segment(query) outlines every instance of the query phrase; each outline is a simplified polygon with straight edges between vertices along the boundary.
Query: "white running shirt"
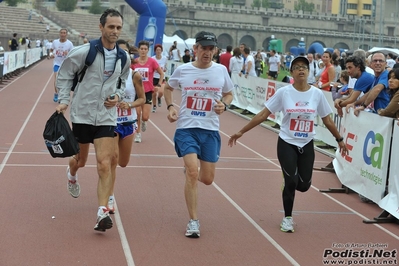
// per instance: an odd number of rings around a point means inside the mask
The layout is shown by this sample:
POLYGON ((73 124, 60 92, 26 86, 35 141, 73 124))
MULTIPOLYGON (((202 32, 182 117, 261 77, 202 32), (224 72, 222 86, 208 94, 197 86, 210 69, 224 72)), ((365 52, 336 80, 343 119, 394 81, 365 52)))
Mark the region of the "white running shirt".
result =
POLYGON ((314 121, 317 115, 323 118, 332 113, 331 107, 329 105, 326 98, 321 90, 313 86, 308 90, 304 92, 297 91, 291 84, 278 89, 276 92, 265 104, 266 108, 272 113, 282 111, 283 117, 279 136, 286 142, 299 147, 302 147, 312 140, 315 135, 314 121))
POLYGON ((177 122, 177 129, 184 128, 200 128, 208 130, 217 131, 219 130, 219 115, 214 112, 214 105, 216 104, 216 100, 221 100, 222 96, 222 93, 227 93, 233 90, 233 84, 228 74, 226 67, 223 65, 212 62, 212 65, 206 69, 199 69, 190 62, 177 67, 167 83, 174 89, 181 88, 182 92, 182 100, 180 105, 179 114, 177 122))
POLYGON ((72 42, 68 40, 67 40, 64 42, 60 42, 60 40, 59 39, 52 41, 52 46, 54 58, 53 64, 59 66, 61 66, 62 62, 64 61, 70 50, 72 50, 73 46, 72 42))
MULTIPOLYGON (((161 59, 158 60, 156 57, 156 55, 152 56, 152 58, 153 58, 157 61, 159 66, 161 67, 162 71, 166 72, 166 69, 167 57, 162 55, 161 59)), ((153 78, 157 78, 159 79, 160 77, 160 73, 159 75, 158 71, 154 71, 153 78)), ((160 82, 162 82, 161 80, 160 82)))
MULTIPOLYGON (((134 86, 132 75, 133 75, 133 71, 131 68, 130 71, 128 78, 126 79, 125 88, 124 102, 127 102, 132 103, 135 99, 136 94, 136 90, 134 86)), ((117 108, 117 112, 118 116, 117 121, 118 124, 126 122, 132 122, 137 119, 137 117, 136 108, 132 108, 127 110, 123 110, 118 107, 117 108)), ((139 75, 139 73, 135 73, 135 75, 139 75)))

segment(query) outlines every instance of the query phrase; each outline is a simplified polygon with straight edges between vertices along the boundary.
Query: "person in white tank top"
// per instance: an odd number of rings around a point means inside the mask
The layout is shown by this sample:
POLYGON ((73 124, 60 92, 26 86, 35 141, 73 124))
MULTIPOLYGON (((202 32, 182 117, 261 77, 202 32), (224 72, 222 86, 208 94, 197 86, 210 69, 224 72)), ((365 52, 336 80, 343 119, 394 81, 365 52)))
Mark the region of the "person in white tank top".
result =
MULTIPOLYGON (((130 74, 126 80, 125 89, 125 93, 123 101, 119 103, 117 108, 118 116, 117 126, 115 129, 116 136, 114 137, 115 143, 115 159, 111 163, 112 182, 111 193, 108 202, 108 207, 110 214, 115 213, 114 200, 114 188, 116 177, 116 168, 118 164, 121 167, 126 167, 129 162, 133 141, 134 134, 137 128, 137 114, 135 108, 144 104, 145 100, 145 95, 141 75, 137 72, 130 69, 130 74)), ((129 50, 129 44, 123 40, 118 40, 117 42, 120 48, 128 52, 129 50)))
MULTIPOLYGON (((152 96, 152 100, 153 106, 152 112, 156 112, 157 106, 160 107, 162 106, 162 102, 161 99, 163 96, 165 83, 165 79, 162 81, 158 80, 160 79, 160 75, 158 72, 154 72, 153 81, 154 87, 154 91, 152 96)), ((162 56, 163 49, 162 45, 158 44, 154 45, 154 49, 155 55, 151 57, 156 60, 163 71, 165 73, 166 71, 167 57, 163 55, 162 56)))

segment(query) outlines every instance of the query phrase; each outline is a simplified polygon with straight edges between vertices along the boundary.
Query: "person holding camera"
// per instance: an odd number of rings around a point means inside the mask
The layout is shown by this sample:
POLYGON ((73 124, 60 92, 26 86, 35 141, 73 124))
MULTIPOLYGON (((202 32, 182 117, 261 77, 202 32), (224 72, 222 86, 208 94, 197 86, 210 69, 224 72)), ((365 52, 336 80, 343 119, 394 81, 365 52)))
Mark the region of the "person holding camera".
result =
POLYGON ((78 154, 70 158, 67 170, 67 188, 72 197, 77 198, 80 194, 80 187, 77 176, 78 169, 85 166, 88 158, 90 143, 94 143, 97 171, 99 178, 97 189, 98 204, 97 219, 94 229, 103 232, 112 227, 113 223, 107 207, 110 193, 111 195, 112 183, 111 165, 115 151, 115 131, 117 120, 117 104, 121 101, 124 94, 126 80, 130 72, 130 61, 126 52, 120 48, 116 43, 123 27, 123 17, 116 9, 106 9, 101 17, 99 26, 102 34, 95 48, 97 49, 96 57, 92 65, 88 67, 84 77, 76 86, 73 92, 73 98, 71 102, 70 94, 75 74, 80 72, 85 65, 85 61, 90 49, 90 44, 78 46, 69 52, 58 72, 56 86, 59 92, 59 105, 55 108, 58 113, 66 111, 70 103, 71 105, 70 116, 74 135, 78 142, 80 150, 78 154), (127 62, 122 66, 123 59, 127 62))

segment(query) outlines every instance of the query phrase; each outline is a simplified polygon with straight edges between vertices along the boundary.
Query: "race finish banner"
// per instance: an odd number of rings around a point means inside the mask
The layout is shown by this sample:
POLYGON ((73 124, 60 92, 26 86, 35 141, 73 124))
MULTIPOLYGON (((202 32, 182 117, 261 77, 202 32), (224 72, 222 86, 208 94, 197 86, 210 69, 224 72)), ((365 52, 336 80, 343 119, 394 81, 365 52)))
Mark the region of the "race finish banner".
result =
POLYGON ((378 203, 384 196, 387 180, 388 167, 392 130, 392 119, 367 112, 360 112, 359 116, 355 116, 351 108, 348 114, 344 111, 344 116, 341 122, 341 133, 348 148, 349 154, 343 157, 341 155, 337 149, 333 163, 335 171, 341 183, 352 190, 362 195, 376 203, 378 203), (371 126, 370 121, 374 121, 371 126), (372 126, 377 124, 378 127, 372 126))
POLYGON ((377 203, 381 208, 385 210, 395 217, 399 219, 399 167, 398 163, 399 159, 399 127, 396 120, 393 127, 393 137, 391 149, 390 167, 389 172, 388 189, 388 193, 382 200, 377 203))

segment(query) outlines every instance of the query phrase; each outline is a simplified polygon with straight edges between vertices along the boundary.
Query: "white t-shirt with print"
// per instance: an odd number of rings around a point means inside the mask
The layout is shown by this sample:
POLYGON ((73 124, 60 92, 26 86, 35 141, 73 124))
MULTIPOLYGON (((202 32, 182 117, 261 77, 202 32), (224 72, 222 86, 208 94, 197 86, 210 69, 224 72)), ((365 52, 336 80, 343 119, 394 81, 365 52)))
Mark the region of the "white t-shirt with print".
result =
POLYGON ((304 92, 297 91, 291 84, 278 89, 276 92, 265 104, 266 108, 272 113, 281 111, 283 115, 279 136, 286 142, 299 147, 302 147, 312 140, 315 135, 314 121, 317 115, 323 118, 332 113, 332 111, 326 98, 321 90, 313 86, 308 90, 304 92))
MULTIPOLYGON (((133 71, 131 68, 130 71, 128 78, 126 80, 125 87, 124 102, 132 103, 135 99, 136 94, 136 90, 134 86, 132 75, 133 75, 133 71)), ((117 119, 117 123, 132 122, 137 119, 137 117, 136 108, 132 108, 127 110, 123 110, 118 107, 117 108, 118 117, 117 119)), ((139 73, 135 73, 135 75, 139 75, 139 73)))
POLYGON ((222 96, 222 93, 229 93, 233 88, 233 84, 224 65, 213 62, 209 68, 203 69, 199 69, 190 62, 177 67, 168 81, 169 86, 175 89, 180 87, 182 91, 182 100, 180 105, 179 114, 177 122, 177 129, 184 128, 200 128, 215 131, 219 131, 219 115, 214 112, 214 105, 216 104, 216 100, 221 100, 222 96))
POLYGON ((53 64, 59 66, 61 66, 62 62, 64 61, 70 50, 72 50, 73 46, 72 42, 68 40, 67 40, 64 42, 60 42, 60 40, 59 39, 52 41, 52 47, 51 47, 53 50, 54 60, 53 64))
POLYGON ((280 71, 279 70, 278 65, 280 63, 280 59, 279 55, 275 54, 275 55, 270 57, 268 61, 269 63, 269 71, 276 72, 280 71))

